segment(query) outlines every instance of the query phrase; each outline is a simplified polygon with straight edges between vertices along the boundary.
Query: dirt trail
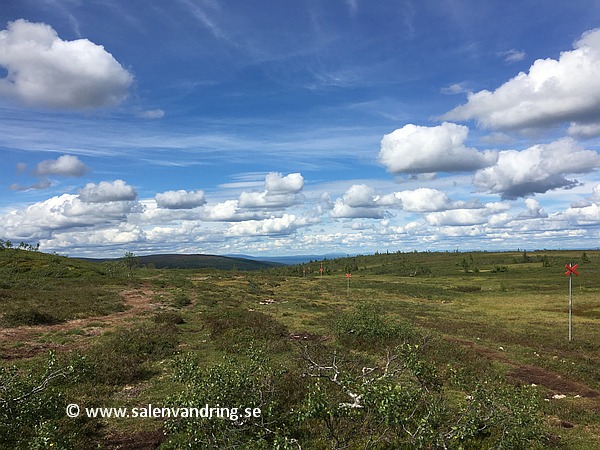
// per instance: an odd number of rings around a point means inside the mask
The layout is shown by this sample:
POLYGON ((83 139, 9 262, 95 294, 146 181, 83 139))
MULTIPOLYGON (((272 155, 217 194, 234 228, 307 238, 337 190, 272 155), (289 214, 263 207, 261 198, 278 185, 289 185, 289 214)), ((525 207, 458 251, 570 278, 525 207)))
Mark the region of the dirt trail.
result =
POLYGON ((557 373, 538 366, 518 363, 508 357, 506 353, 500 350, 491 349, 477 344, 467 340, 446 336, 445 340, 471 348, 480 355, 488 359, 501 362, 512 367, 509 373, 509 377, 519 384, 526 385, 536 385, 545 387, 550 391, 550 395, 559 394, 584 397, 590 399, 592 399, 600 405, 600 400, 599 393, 588 386, 584 384, 567 378, 557 373))
POLYGON ((74 319, 59 324, 51 325, 25 326, 6 328, 0 328, 0 360, 6 360, 28 358, 50 350, 62 350, 76 348, 83 345, 86 338, 99 335, 126 322, 130 318, 140 315, 148 311, 156 309, 159 305, 152 302, 153 292, 149 287, 123 291, 119 294, 123 297, 127 310, 103 316, 93 316, 80 319, 74 319), (84 329, 82 335, 78 335, 76 340, 67 344, 60 344, 48 342, 40 342, 38 337, 50 332, 65 332, 75 329, 84 329), (18 348, 13 345, 19 343, 18 348))

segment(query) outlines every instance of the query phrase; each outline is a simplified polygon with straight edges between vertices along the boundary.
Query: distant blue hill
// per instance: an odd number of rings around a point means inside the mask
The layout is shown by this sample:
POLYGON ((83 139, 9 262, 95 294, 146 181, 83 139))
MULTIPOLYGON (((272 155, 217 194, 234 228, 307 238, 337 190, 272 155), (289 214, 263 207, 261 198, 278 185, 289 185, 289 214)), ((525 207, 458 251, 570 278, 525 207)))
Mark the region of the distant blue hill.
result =
POLYGON ((238 254, 230 254, 224 256, 230 257, 247 259, 264 262, 270 262, 285 265, 293 265, 306 263, 310 261, 321 261, 327 259, 332 259, 350 256, 348 254, 342 253, 332 253, 328 254, 299 255, 281 256, 268 256, 260 257, 238 254))
MULTIPOLYGON (((245 258, 202 254, 157 254, 153 255, 137 256, 140 266, 152 266, 158 269, 192 269, 211 268, 225 270, 259 270, 282 266, 282 263, 245 258)), ((94 262, 104 262, 117 260, 122 258, 109 259, 77 258, 83 260, 94 262)))

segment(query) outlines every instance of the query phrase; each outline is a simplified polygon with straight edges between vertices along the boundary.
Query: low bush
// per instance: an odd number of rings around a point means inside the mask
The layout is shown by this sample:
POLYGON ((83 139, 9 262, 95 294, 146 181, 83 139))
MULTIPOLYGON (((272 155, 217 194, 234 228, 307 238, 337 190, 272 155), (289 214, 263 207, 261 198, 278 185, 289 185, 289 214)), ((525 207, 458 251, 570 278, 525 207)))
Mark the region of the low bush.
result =
POLYGON ((46 361, 32 369, 20 369, 16 367, 0 367, 0 448, 6 449, 27 448, 59 448, 63 449, 76 448, 76 443, 84 438, 85 418, 65 420, 65 407, 68 402, 64 394, 66 384, 76 382, 79 370, 77 359, 69 366, 58 361, 54 354, 50 353, 46 361))
POLYGON ((185 293, 181 292, 176 294, 172 302, 173 306, 180 308, 190 305, 192 303, 190 299, 185 293))
POLYGON ((386 320, 380 311, 373 305, 360 305, 349 311, 339 314, 335 320, 333 329, 336 339, 344 345, 351 347, 366 347, 384 345, 393 346, 399 342, 410 339, 416 335, 416 331, 407 323, 399 323, 386 320))
POLYGON ((181 391, 168 400, 171 406, 210 407, 224 407, 221 418, 192 417, 167 420, 165 427, 168 437, 162 448, 273 448, 286 449, 309 448, 446 448, 450 449, 469 448, 532 449, 544 447, 544 437, 536 390, 512 387, 498 381, 461 385, 446 383, 433 365, 424 358, 421 346, 405 343, 388 352, 383 359, 373 355, 369 365, 363 366, 352 352, 305 348, 302 359, 304 370, 284 368, 274 364, 255 343, 249 343, 249 350, 243 358, 225 358, 224 362, 208 367, 198 363, 191 355, 178 359, 175 365, 174 380, 182 385, 181 391), (245 408, 260 408, 260 417, 246 417, 242 415, 245 408))
POLYGON ((289 343, 287 338, 289 334, 287 327, 268 314, 256 311, 235 307, 223 309, 213 309, 203 317, 210 331, 211 337, 217 349, 233 353, 246 353, 248 342, 256 341, 268 346, 271 352, 280 352, 286 350, 289 343))
POLYGON ((177 330, 173 324, 165 323, 144 322, 130 329, 120 329, 106 336, 91 349, 88 355, 91 366, 89 375, 92 380, 109 385, 124 385, 145 379, 154 373, 148 363, 169 357, 175 352, 178 342, 177 330))
POLYGON ((458 286, 454 286, 450 289, 457 292, 468 293, 479 292, 482 290, 481 286, 471 285, 456 285, 458 286))
POLYGON ((177 407, 221 407, 221 416, 171 419, 166 421, 165 430, 169 433, 168 440, 161 448, 171 449, 188 448, 280 448, 300 448, 291 445, 295 440, 291 434, 296 424, 294 408, 304 396, 303 383, 299 373, 293 374, 288 370, 273 364, 264 351, 260 349, 260 344, 251 343, 244 358, 226 357, 223 362, 209 367, 199 364, 189 355, 176 360, 174 381, 181 383, 184 387, 179 393, 170 397, 167 402, 170 406, 177 407))
POLYGON ((162 324, 170 324, 177 325, 185 323, 184 318, 179 313, 170 311, 164 311, 155 314, 153 318, 154 323, 162 324))
POLYGON ((25 325, 33 326, 34 325, 50 325, 62 322, 62 320, 49 313, 42 312, 34 308, 28 308, 7 313, 3 316, 1 322, 6 326, 13 327, 25 325))

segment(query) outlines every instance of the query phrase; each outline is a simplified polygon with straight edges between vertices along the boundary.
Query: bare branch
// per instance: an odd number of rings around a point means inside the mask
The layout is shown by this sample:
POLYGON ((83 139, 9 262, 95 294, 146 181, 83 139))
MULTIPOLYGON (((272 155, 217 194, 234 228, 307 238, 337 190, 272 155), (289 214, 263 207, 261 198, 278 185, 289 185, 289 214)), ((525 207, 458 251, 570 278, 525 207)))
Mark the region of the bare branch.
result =
POLYGON ((73 371, 71 367, 66 367, 68 368, 61 369, 51 373, 44 377, 41 383, 30 391, 18 397, 11 399, 10 402, 15 403, 22 401, 31 396, 39 393, 43 391, 47 388, 51 381, 59 377, 66 378, 69 373, 73 371))

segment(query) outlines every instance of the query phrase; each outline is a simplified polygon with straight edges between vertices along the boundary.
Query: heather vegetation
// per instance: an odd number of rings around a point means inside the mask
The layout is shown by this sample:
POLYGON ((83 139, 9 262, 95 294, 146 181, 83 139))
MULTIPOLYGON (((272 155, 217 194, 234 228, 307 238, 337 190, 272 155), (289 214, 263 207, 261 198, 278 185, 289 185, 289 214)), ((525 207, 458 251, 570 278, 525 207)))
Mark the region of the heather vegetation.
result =
POLYGON ((202 269, 159 269, 144 267, 132 253, 117 261, 96 263, 76 260, 3 244, 0 254, 0 448, 253 448, 257 449, 536 448, 586 449, 600 446, 600 381, 599 280, 600 251, 537 251, 449 253, 399 252, 350 257, 254 271, 202 269), (84 408, 137 408, 148 404, 168 408, 215 406, 258 409, 261 413, 251 417, 104 418, 68 417, 65 407, 74 402, 84 408), (568 287, 564 263, 578 263, 580 276, 574 278, 574 340, 567 340, 568 287))

